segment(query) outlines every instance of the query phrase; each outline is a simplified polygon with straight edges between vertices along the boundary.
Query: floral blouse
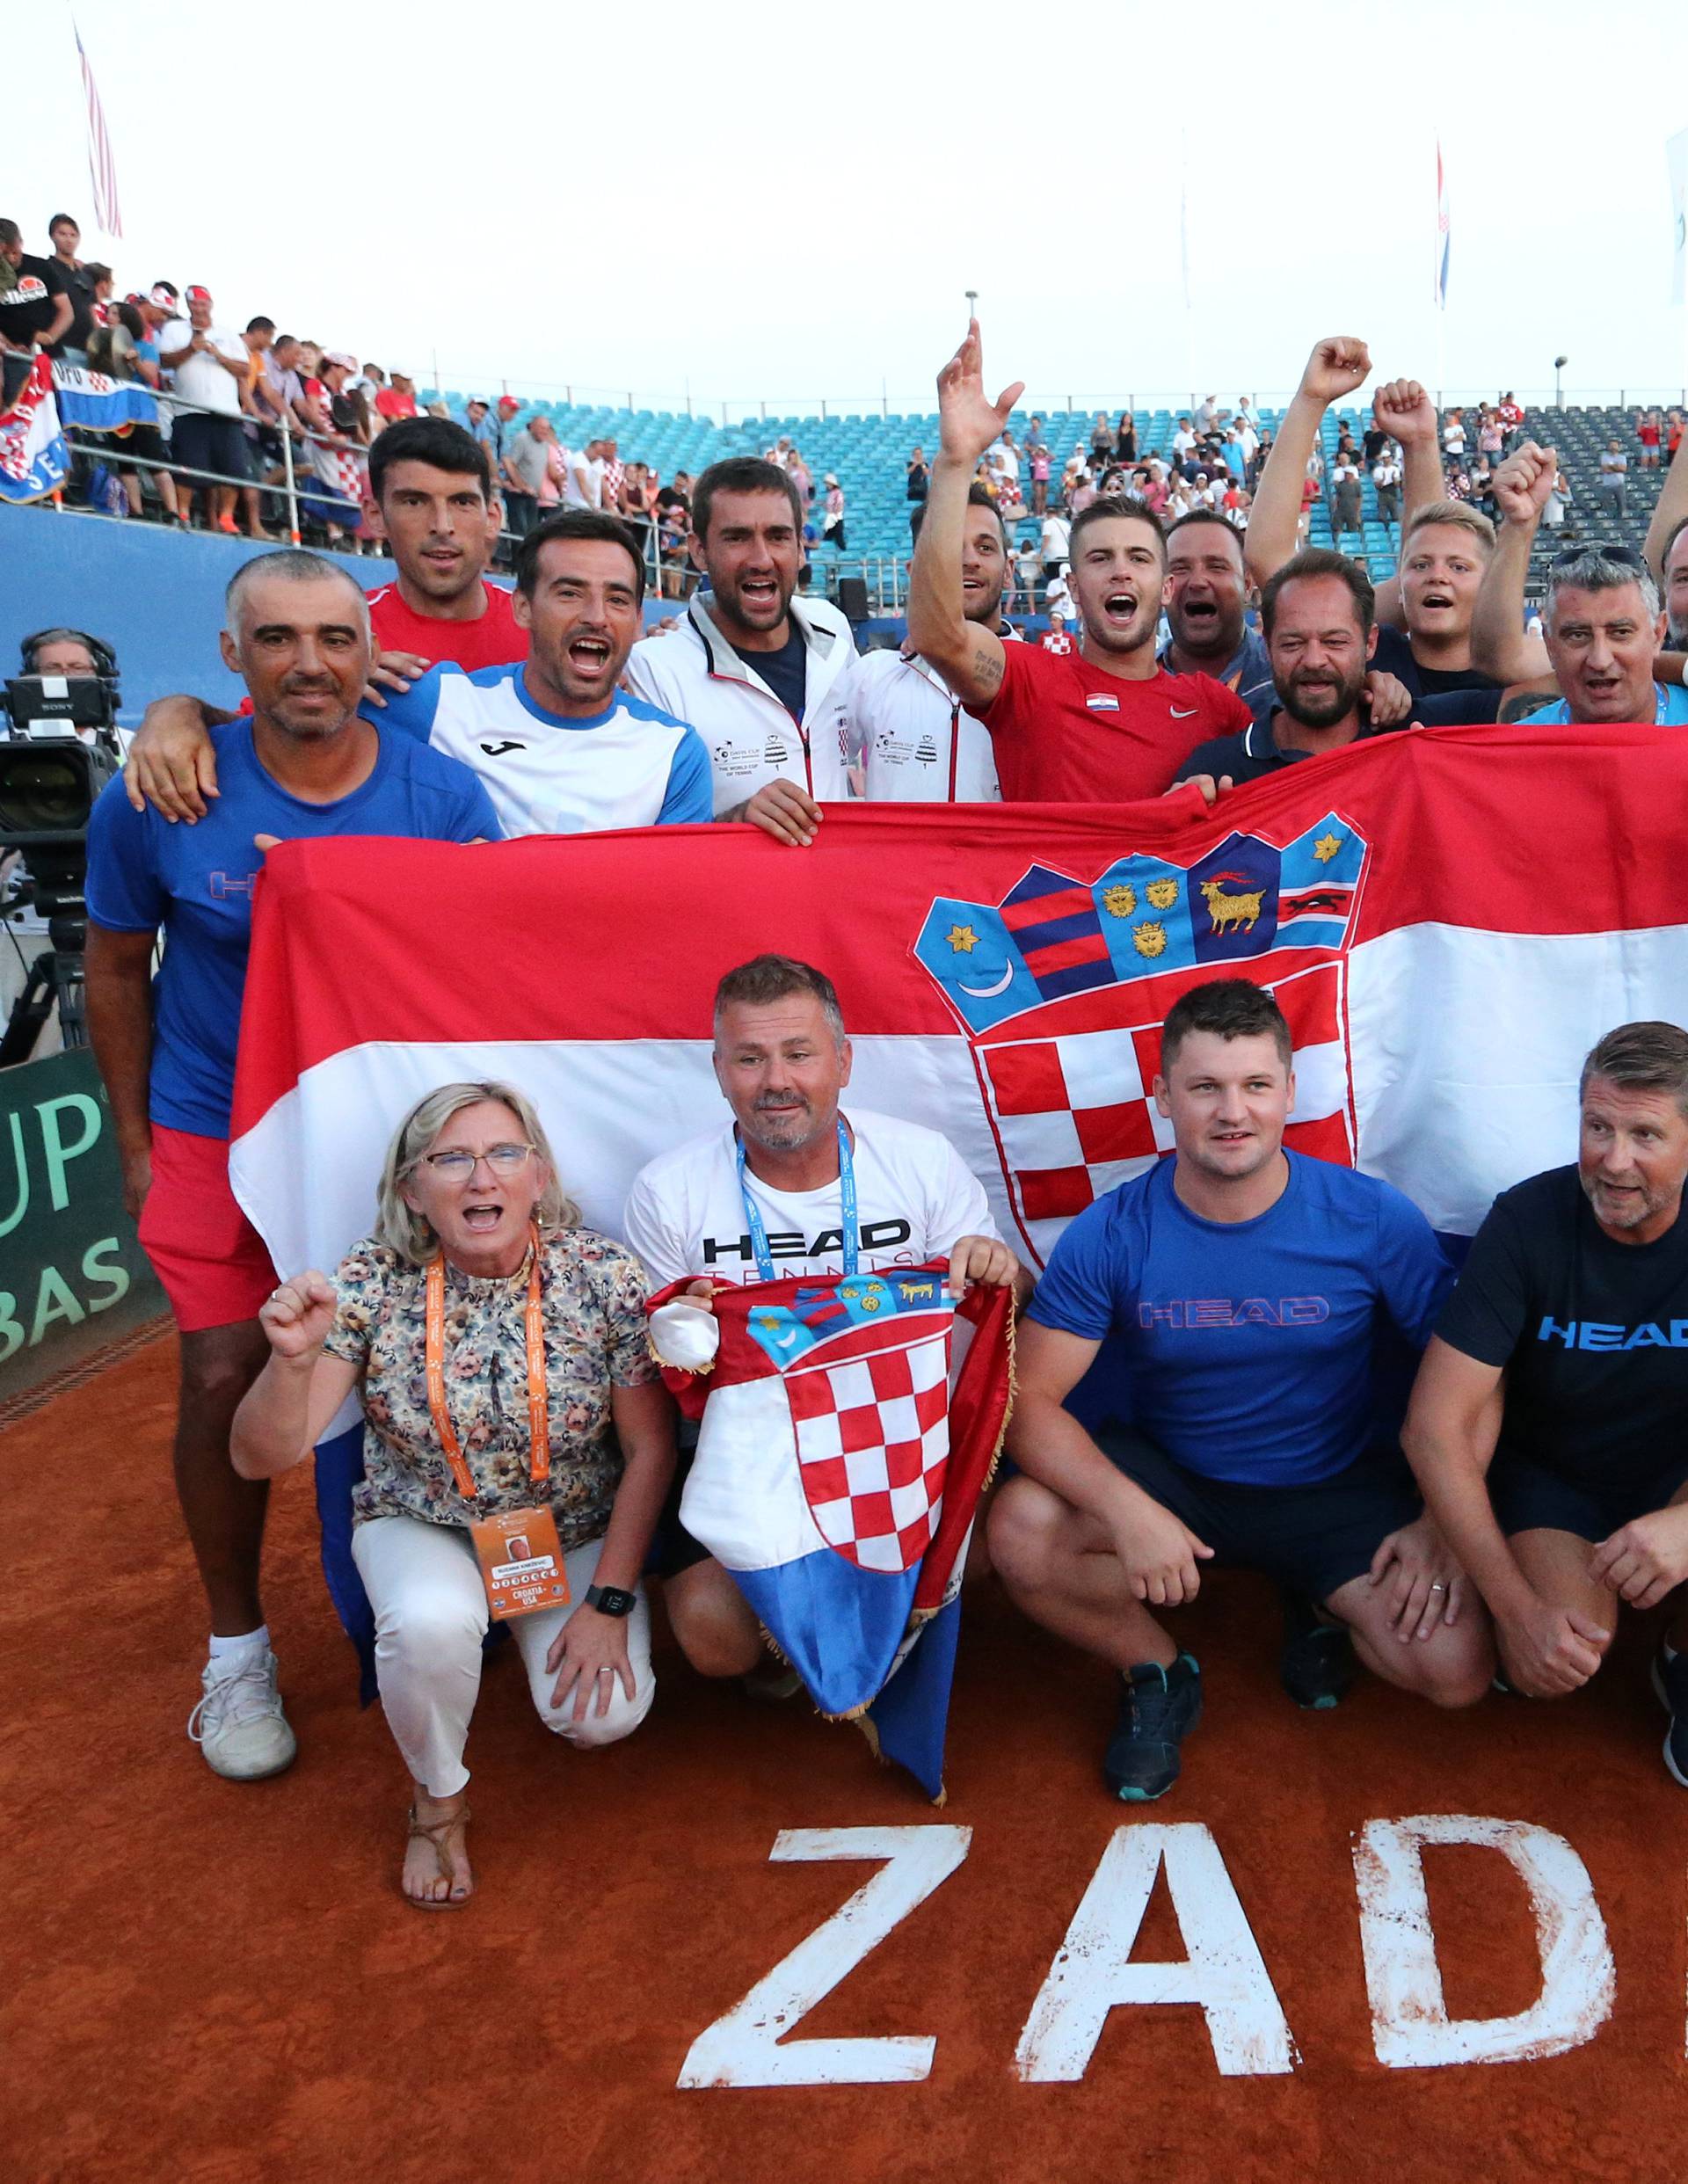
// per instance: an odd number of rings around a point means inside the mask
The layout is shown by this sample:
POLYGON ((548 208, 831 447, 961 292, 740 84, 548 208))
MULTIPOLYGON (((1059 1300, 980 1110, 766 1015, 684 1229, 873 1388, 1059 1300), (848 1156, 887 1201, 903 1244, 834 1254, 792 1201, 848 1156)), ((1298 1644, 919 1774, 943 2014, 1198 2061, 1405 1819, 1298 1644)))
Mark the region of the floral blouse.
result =
MULTIPOLYGON (((397 1515, 457 1527, 509 1509, 532 1506, 525 1324, 528 1264, 511 1278, 474 1278, 446 1267, 444 1365, 447 1405, 462 1454, 479 1490, 472 1504, 460 1495, 429 1412, 426 1372, 426 1271, 372 1238, 353 1245, 334 1274, 340 1307, 325 1344, 327 1353, 359 1366, 365 1416, 365 1479, 353 1491, 353 1521, 397 1515)), ((603 1537, 623 1466, 611 1421, 611 1387, 642 1386, 659 1377, 647 1343, 644 1272, 631 1251, 587 1229, 551 1232, 542 1239, 542 1296, 551 1444, 549 1498, 564 1550, 603 1537)))

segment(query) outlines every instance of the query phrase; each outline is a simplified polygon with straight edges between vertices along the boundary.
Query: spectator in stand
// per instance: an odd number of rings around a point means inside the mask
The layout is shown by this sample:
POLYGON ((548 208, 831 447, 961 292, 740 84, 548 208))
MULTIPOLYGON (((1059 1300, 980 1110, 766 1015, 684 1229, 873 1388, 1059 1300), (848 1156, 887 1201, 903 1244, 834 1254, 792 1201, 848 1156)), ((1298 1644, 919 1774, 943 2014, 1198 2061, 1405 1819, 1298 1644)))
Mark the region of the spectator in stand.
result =
MULTIPOLYGON (((171 321, 160 338, 161 363, 173 376, 172 454, 185 470, 213 473, 238 481, 250 480, 251 470, 243 420, 249 405, 250 352, 239 334, 214 326, 212 295, 204 286, 189 286, 185 294, 188 317, 171 321)), ((236 484, 218 484, 207 491, 207 508, 215 528, 233 535, 236 484)), ((178 494, 184 521, 191 521, 198 484, 178 476, 178 494)), ((256 496, 247 511, 249 533, 263 535, 255 522, 256 496)))
MULTIPOLYGON (((845 752, 860 779, 860 792, 867 800, 956 802, 997 801, 1000 795, 988 732, 954 699, 942 675, 906 647, 871 651, 856 662, 844 720, 845 752)), ((1019 643, 1019 634, 1002 616, 1002 601, 1008 576, 1008 535, 999 511, 977 486, 969 494, 962 550, 963 608, 969 622, 993 630, 1004 643, 1019 643)), ((914 533, 917 544, 924 509, 916 513, 914 533)))
POLYGON ((1604 517, 1621 524, 1626 515, 1626 489, 1627 462, 1618 439, 1609 439, 1599 462, 1599 483, 1604 517))
POLYGON ((1442 433, 1442 446, 1444 466, 1450 470, 1463 468, 1466 451, 1466 437, 1463 410, 1455 407, 1448 412, 1442 433))
MULTIPOLYGON (((1448 500, 1438 454, 1436 406, 1419 382, 1397 379, 1377 389, 1373 416, 1403 449, 1404 507, 1401 571, 1379 591, 1377 666, 1397 678, 1415 696, 1472 692, 1470 718, 1492 720, 1502 688, 1473 662, 1471 617, 1493 547, 1493 528, 1475 511, 1448 500)), ((1262 475, 1246 538, 1249 577, 1262 586, 1296 549, 1295 512, 1306 484, 1303 465, 1327 410, 1371 375, 1372 363, 1365 344, 1350 337, 1327 337, 1313 346, 1295 397, 1284 414, 1273 453, 1262 475)), ((1536 652, 1532 674, 1546 672, 1546 654, 1536 652)))
POLYGON ((1175 675, 1209 675, 1241 698, 1257 722, 1270 714, 1274 696, 1271 664, 1262 637, 1246 625, 1247 586, 1242 540, 1225 517, 1200 510, 1182 518, 1168 529, 1165 611, 1172 636, 1158 655, 1158 666, 1175 675))
POLYGON ((1032 491, 1031 513, 1034 518, 1042 519, 1047 514, 1051 459, 1038 421, 1035 419, 1028 439, 1028 452, 1032 491))
POLYGON ((1182 469, 1186 460, 1195 453, 1197 442, 1188 416, 1180 416, 1171 443, 1172 451, 1175 466, 1182 469))
POLYGON ((1648 569, 1625 547, 1592 546, 1560 553, 1548 566, 1543 633, 1552 673, 1538 677, 1524 625, 1524 592, 1534 535, 1558 472, 1554 452, 1527 440, 1498 472, 1494 491, 1502 515, 1501 534, 1477 602, 1472 633, 1473 658, 1493 675, 1536 688, 1549 703, 1525 717, 1543 722, 1688 724, 1688 693, 1677 680, 1658 681, 1659 656, 1666 629, 1657 586, 1648 569))
POLYGON ((955 697, 990 729, 1005 800, 1129 801, 1166 790, 1183 756, 1202 737, 1248 726, 1252 716, 1240 698, 1207 677, 1168 675, 1155 660, 1156 634, 1166 584, 1166 549, 1160 524, 1146 507, 1127 499, 1097 501, 1073 523, 1071 581, 1085 630, 1079 656, 1061 659, 1024 644, 1008 645, 966 619, 959 575, 967 481, 979 453, 992 443, 1022 388, 1016 383, 993 404, 985 394, 978 323, 938 378, 942 442, 911 581, 908 624, 910 644, 945 678, 955 697))
POLYGON ((1513 443, 1523 425, 1524 413, 1510 389, 1502 396, 1498 407, 1498 412, 1507 436, 1507 444, 1504 452, 1510 452, 1513 443))
MULTIPOLYGON (((106 324, 94 330, 89 351, 90 368, 119 381, 139 381, 156 391, 160 379, 155 350, 150 360, 142 352, 151 346, 146 337, 146 322, 139 307, 126 300, 110 306, 106 324)), ((131 517, 139 518, 144 514, 143 473, 125 457, 156 465, 168 462, 168 450, 156 424, 137 422, 116 447, 115 462, 131 517)), ((154 469, 146 473, 154 482, 167 516, 172 521, 178 519, 174 479, 166 470, 154 469)))
POLYGON ((637 536, 648 530, 654 503, 655 484, 644 462, 633 461, 625 465, 617 512, 628 521, 637 536))
POLYGON ((825 479, 825 491, 821 528, 823 542, 831 543, 837 552, 846 551, 845 494, 835 474, 826 473, 825 479))
POLYGON ((1503 456, 1506 431, 1498 410, 1485 404, 1481 408, 1478 433, 1478 456, 1492 470, 1503 456))
POLYGON ((1641 448, 1639 467, 1643 470, 1658 470, 1663 434, 1657 411, 1642 411, 1637 414, 1636 434, 1641 448))
POLYGON ((356 368, 355 359, 346 353, 330 353, 323 359, 321 390, 316 404, 326 430, 313 436, 309 446, 312 468, 326 493, 306 492, 305 502, 325 525, 331 542, 360 530, 364 521, 362 505, 367 484, 364 456, 372 437, 364 397, 351 390, 350 380, 356 368))
POLYGON ((59 213, 49 221, 48 234, 63 289, 72 302, 71 323, 48 351, 56 361, 73 366, 85 366, 88 342, 97 324, 95 285, 92 269, 84 265, 76 254, 80 242, 80 229, 72 216, 59 213))
POLYGON ((1038 541, 1028 539, 1021 542, 1014 557, 1015 576, 1019 604, 1023 613, 1036 612, 1037 581, 1042 571, 1041 548, 1038 541))
POLYGON ((1131 411, 1123 410, 1119 416, 1114 440, 1113 454, 1114 460, 1121 463, 1131 464, 1137 461, 1137 440, 1135 424, 1131 411))
POLYGON ((613 438, 606 438, 600 442, 603 467, 602 492, 602 506, 606 511, 618 511, 626 469, 619 458, 617 440, 613 438))
POLYGON ((1334 465, 1331 472, 1333 532, 1338 540, 1347 532, 1360 534, 1362 530, 1362 478, 1357 461, 1344 456, 1334 465))
POLYGON ((1049 610, 1049 627, 1039 641, 1040 649, 1057 658, 1069 658, 1076 655, 1077 646, 1068 630, 1068 616, 1065 602, 1051 601, 1049 610))
POLYGON ((825 599, 796 597, 804 561, 803 509, 788 472, 749 456, 713 464, 700 476, 693 496, 690 554, 709 585, 694 594, 678 627, 637 644, 629 662, 629 688, 697 727, 713 757, 715 818, 757 824, 776 840, 804 846, 813 840, 825 804, 843 800, 849 791, 841 735, 856 654, 848 620, 825 599))
POLYGON ((1088 467, 1079 473, 1067 495, 1067 505, 1070 514, 1075 520, 1095 503, 1099 496, 1092 472, 1088 467))
POLYGON ((570 456, 564 478, 564 497, 565 507, 598 508, 602 507, 605 470, 604 452, 607 442, 596 437, 570 456))
POLYGON ((788 472, 806 512, 814 499, 814 489, 812 473, 800 452, 793 447, 788 472))
POLYGON ((1665 445, 1665 459, 1667 466, 1674 463, 1684 432, 1684 420, 1679 409, 1669 411, 1665 445))
POLYGON ((1039 542, 1045 582, 1052 581, 1069 559, 1071 527, 1066 517, 1051 513, 1045 515, 1042 524, 1039 542))
POLYGON ((462 421, 464 427, 477 441, 487 450, 489 460, 496 466, 498 460, 499 433, 497 421, 485 397, 477 396, 467 399, 462 421))
POLYGON ((1372 473, 1377 497, 1379 518, 1386 526, 1397 526, 1401 521, 1403 470, 1399 449, 1385 433, 1379 433, 1381 443, 1372 473))
MULTIPOLYGON (((1574 498, 1572 490, 1562 470, 1555 467, 1553 484, 1543 506, 1542 524, 1551 532, 1557 534, 1563 528, 1567 512, 1574 498)), ((1495 506, 1495 521, 1500 521, 1500 512, 1497 501, 1495 506)), ((1491 500, 1495 498, 1492 482, 1491 486, 1491 500)), ((1674 649, 1684 649, 1679 645, 1675 645, 1673 637, 1674 649)))
POLYGON ((1095 415, 1089 440, 1091 466, 1099 471, 1111 459, 1114 450, 1114 438, 1104 412, 1098 411, 1095 415))
POLYGON ((382 426, 415 418, 418 414, 412 379, 395 370, 389 386, 381 390, 375 397, 375 408, 382 426))
POLYGON ((1133 476, 1142 480, 1141 498, 1153 514, 1162 516, 1168 511, 1170 501, 1170 484, 1166 466, 1155 460, 1146 472, 1140 470, 1133 476))
POLYGON ((520 541, 536 527, 550 479, 550 454, 556 444, 556 434, 549 418, 536 412, 522 429, 508 435, 502 460, 502 484, 506 518, 509 528, 520 541))
POLYGON ((55 258, 42 258, 25 252, 18 223, 0 218, 0 406, 10 406, 28 375, 36 347, 51 351, 72 324, 75 304, 65 288, 62 270, 55 258))

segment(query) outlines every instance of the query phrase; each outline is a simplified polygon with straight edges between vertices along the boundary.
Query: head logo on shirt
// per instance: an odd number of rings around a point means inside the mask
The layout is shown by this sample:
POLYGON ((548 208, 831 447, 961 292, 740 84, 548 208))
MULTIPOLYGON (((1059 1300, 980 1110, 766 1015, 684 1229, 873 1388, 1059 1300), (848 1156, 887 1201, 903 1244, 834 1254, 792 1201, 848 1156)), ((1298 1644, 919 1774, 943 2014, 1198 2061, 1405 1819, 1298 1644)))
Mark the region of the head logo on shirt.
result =
POLYGON ((989 1103, 1009 1202, 1029 1248, 1041 1259, 1064 1221, 1172 1148, 1171 1131, 1150 1099, 1165 1013, 1182 991, 1212 977, 1241 973, 1273 990, 1290 1023, 1297 1056, 1297 1101, 1285 1141, 1296 1148, 1351 1165, 1353 1129, 1342 990, 1347 950, 1368 852, 1366 841, 1334 812, 1284 845, 1236 831, 1185 866, 1160 855, 1135 853, 1083 879, 1035 864, 995 904, 935 899, 913 950, 966 1029, 989 1103))

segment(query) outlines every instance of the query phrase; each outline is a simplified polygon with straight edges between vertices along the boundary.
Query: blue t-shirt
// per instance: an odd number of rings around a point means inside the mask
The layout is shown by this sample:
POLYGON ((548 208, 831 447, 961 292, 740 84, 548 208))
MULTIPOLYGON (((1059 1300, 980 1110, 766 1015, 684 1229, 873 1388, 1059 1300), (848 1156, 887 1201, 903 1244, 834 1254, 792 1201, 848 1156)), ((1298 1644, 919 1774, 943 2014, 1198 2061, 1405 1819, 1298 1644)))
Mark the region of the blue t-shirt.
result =
POLYGON ((508 838, 713 820, 713 783, 709 752, 695 728, 645 701, 618 691, 604 711, 591 717, 560 717, 541 707, 528 690, 522 662, 466 672, 453 663, 440 663, 416 681, 407 693, 388 692, 385 710, 368 711, 367 717, 432 746, 469 767, 485 785, 508 838))
POLYGON ((220 794, 196 826, 171 825, 150 806, 136 814, 119 777, 106 783, 90 819, 86 896, 91 921, 114 932, 147 932, 163 927, 167 944, 155 984, 149 1110, 154 1123, 217 1139, 228 1136, 242 1002, 249 955, 252 894, 263 858, 253 841, 259 833, 289 838, 375 835, 462 841, 501 836, 497 816, 483 786, 465 768, 403 737, 381 734, 375 767, 360 787, 331 804, 301 801, 273 779, 256 754, 249 717, 212 730, 220 794))
POLYGON ((1424 1215, 1392 1186, 1352 1170, 1288 1152, 1289 1183, 1275 1206, 1249 1222, 1214 1223, 1187 1209, 1174 1190, 1175 1161, 1168 1159, 1102 1198, 1073 1219, 1058 1243, 1028 1311, 1035 1322, 1095 1342, 1113 1336, 1128 1379, 1133 1423, 1177 1461, 1204 1476, 1252 1484, 1292 1486, 1326 1480, 1356 1460, 1378 1437, 1376 1347, 1389 1322, 1415 1351, 1427 1343, 1452 1274, 1424 1215))

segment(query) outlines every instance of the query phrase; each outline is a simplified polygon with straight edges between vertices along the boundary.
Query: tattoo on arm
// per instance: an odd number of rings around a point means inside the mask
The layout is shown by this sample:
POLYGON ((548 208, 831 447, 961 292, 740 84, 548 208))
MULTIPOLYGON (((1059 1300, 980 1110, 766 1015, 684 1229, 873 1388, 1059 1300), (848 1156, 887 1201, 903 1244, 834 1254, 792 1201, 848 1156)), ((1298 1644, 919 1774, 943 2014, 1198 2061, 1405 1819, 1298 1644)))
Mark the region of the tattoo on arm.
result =
POLYGON ((993 695, 1002 681, 1005 670, 1000 650, 979 645, 976 648, 971 663, 975 688, 982 695, 993 695))

